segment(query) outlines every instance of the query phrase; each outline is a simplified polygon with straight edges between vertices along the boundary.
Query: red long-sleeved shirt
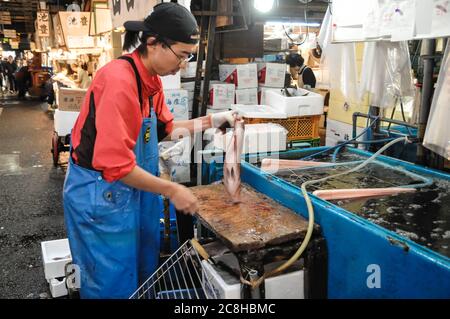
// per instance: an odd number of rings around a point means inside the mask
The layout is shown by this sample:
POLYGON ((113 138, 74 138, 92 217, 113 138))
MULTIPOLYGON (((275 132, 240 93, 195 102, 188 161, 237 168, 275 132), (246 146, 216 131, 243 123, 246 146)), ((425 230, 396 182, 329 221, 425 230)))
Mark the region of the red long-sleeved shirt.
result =
MULTIPOLYGON (((95 123, 96 135, 92 157, 92 168, 101 172, 104 179, 109 182, 118 180, 129 174, 136 164, 136 158, 133 151, 141 128, 143 117, 149 117, 149 96, 153 96, 153 106, 159 122, 165 125, 165 134, 170 134, 173 128, 173 115, 166 106, 160 78, 156 75, 151 77, 141 60, 136 50, 131 55, 137 67, 142 83, 143 99, 143 113, 141 111, 135 74, 129 62, 124 60, 114 60, 98 70, 94 79, 88 90, 72 133, 72 146, 75 151, 82 141, 82 129, 89 114, 91 91, 94 95, 95 107, 95 123)), ((72 152, 73 161, 78 162, 77 152, 72 152)))

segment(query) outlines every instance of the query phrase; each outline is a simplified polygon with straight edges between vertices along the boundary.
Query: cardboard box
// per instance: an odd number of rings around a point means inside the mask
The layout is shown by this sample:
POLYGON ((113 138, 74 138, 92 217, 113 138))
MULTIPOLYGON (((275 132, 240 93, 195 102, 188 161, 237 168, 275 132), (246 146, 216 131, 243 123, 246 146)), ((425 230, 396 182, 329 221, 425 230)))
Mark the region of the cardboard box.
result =
POLYGON ((62 111, 58 109, 56 109, 54 115, 54 129, 58 136, 65 136, 69 134, 71 134, 71 132, 76 121, 79 115, 79 112, 66 111, 62 111))
POLYGON ((61 111, 68 111, 79 112, 83 103, 85 96, 87 92, 87 89, 69 88, 59 88, 58 93, 58 109, 61 111))
POLYGON ((235 86, 232 84, 225 83, 223 84, 213 84, 210 86, 209 105, 208 107, 212 109, 225 109, 230 108, 233 103, 234 105, 235 95, 235 86))
POLYGON ((287 69, 287 65, 283 63, 258 63, 258 82, 260 86, 283 88, 285 83, 285 76, 287 69))
POLYGON ((179 71, 174 75, 169 75, 160 77, 160 78, 162 82, 163 90, 174 90, 179 89, 181 88, 181 84, 180 71, 179 71))
POLYGON ((324 98, 322 95, 302 89, 288 89, 291 96, 285 95, 281 90, 275 91, 271 90, 267 91, 266 100, 267 104, 286 113, 288 117, 302 116, 319 115, 323 114, 324 102, 324 98))
MULTIPOLYGON (((196 75, 197 61, 193 61, 195 62, 189 62, 187 63, 185 68, 184 69, 180 69, 180 74, 181 78, 194 78, 196 75)), ((207 61, 203 61, 202 65, 203 71, 205 68, 205 62, 207 61)), ((202 76, 204 76, 204 70, 202 73, 202 76)))
POLYGON ((286 37, 283 37, 279 38, 265 38, 264 41, 264 50, 269 51, 276 51, 287 50, 289 47, 288 42, 286 37))
POLYGON ((219 64, 219 77, 220 81, 229 83, 233 83, 236 87, 240 89, 247 88, 258 88, 257 75, 257 66, 254 62, 250 64, 244 64, 240 65, 232 64, 219 64))
POLYGON ((250 105, 254 105, 258 104, 258 92, 257 88, 251 88, 247 89, 236 89, 236 96, 235 103, 238 104, 250 105))
POLYGON ((174 116, 174 120, 188 120, 189 118, 188 92, 187 90, 180 89, 178 90, 164 90, 165 101, 167 106, 174 116))

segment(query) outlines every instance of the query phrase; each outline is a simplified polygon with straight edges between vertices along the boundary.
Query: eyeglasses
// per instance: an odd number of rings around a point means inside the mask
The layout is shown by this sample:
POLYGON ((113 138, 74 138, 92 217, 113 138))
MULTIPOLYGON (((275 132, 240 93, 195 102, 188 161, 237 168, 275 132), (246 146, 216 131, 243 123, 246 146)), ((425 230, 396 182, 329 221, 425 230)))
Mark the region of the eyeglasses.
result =
POLYGON ((169 49, 177 58, 179 60, 179 64, 186 63, 187 63, 193 59, 194 57, 194 55, 192 53, 186 58, 179 57, 173 50, 170 45, 169 46, 166 42, 165 44, 169 49))

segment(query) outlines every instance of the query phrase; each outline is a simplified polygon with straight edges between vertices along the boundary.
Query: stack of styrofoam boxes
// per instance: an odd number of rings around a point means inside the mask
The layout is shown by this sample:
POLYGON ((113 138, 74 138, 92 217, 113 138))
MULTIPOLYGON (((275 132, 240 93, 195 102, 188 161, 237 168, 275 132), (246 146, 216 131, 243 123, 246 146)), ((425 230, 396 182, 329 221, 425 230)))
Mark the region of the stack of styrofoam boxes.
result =
POLYGON ((169 109, 173 114, 175 120, 189 120, 188 97, 188 91, 181 88, 180 72, 176 73, 178 74, 161 77, 162 85, 163 87, 166 105, 170 108, 169 109))
POLYGON ((65 268, 66 264, 71 262, 72 260, 68 239, 57 240, 41 242, 41 248, 45 278, 49 284, 52 297, 55 298, 67 295, 68 291, 66 287, 65 268))
MULTIPOLYGON (((287 132, 285 128, 278 124, 270 123, 265 123, 261 124, 246 124, 245 129, 243 147, 242 153, 245 154, 258 153, 277 152, 286 150, 287 136, 287 132)), ((217 132, 214 137, 214 147, 217 149, 221 149, 225 151, 231 140, 234 131, 230 131, 225 134, 217 132)))
POLYGON ((253 63, 249 64, 223 64, 219 65, 219 77, 221 81, 233 84, 235 87, 235 95, 231 104, 237 103, 238 104, 254 105, 258 104, 258 98, 257 96, 258 92, 257 69, 257 65, 253 63))
POLYGON ((284 87, 285 81, 285 76, 287 69, 287 65, 283 63, 257 63, 258 73, 258 85, 259 83, 258 92, 258 104, 267 105, 266 100, 266 95, 267 91, 273 90, 278 91, 284 87))

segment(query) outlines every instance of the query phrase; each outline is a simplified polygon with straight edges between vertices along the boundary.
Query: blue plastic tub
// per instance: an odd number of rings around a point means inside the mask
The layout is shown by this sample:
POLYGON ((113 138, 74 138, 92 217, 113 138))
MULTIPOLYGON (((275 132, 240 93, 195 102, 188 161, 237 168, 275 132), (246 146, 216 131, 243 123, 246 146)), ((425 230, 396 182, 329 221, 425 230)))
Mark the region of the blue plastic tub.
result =
MULTIPOLYGON (((336 205, 311 195, 315 213, 315 222, 320 225, 328 246, 328 294, 329 298, 450 298, 450 259, 395 233, 373 223, 336 205)), ((307 214, 306 205, 298 187, 272 175, 261 172, 256 166, 243 161, 241 168, 241 177, 244 182, 306 218, 307 214)), ((393 166, 399 166, 424 176, 450 181, 450 175, 385 156, 379 156, 378 160, 393 166)), ((284 152, 282 157, 299 158, 326 148, 320 147, 311 149, 284 152)), ((212 161, 207 168, 211 177, 219 177, 223 168, 212 161)), ((371 153, 356 149, 349 148, 349 152, 360 156, 369 157, 371 153)))

